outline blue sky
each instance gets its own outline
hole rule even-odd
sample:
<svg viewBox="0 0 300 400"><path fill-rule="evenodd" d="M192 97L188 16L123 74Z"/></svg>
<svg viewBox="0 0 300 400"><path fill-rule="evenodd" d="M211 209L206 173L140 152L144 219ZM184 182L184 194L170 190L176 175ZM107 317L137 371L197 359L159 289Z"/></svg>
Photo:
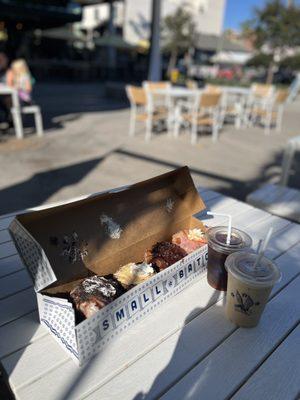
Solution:
<svg viewBox="0 0 300 400"><path fill-rule="evenodd" d="M260 6L264 4L264 0L226 0L226 6L224 22L224 29L232 28L233 29L239 29L240 23L247 19L251 18L252 14L252 11L255 6Z"/></svg>

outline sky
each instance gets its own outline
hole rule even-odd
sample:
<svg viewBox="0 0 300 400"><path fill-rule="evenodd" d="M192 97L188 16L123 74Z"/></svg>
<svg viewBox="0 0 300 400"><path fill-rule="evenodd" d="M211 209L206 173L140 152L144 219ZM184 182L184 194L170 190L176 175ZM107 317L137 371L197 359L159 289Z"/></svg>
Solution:
<svg viewBox="0 0 300 400"><path fill-rule="evenodd" d="M226 0L226 5L224 25L224 30L229 28L238 30L240 27L240 23L252 17L252 11L255 6L260 6L264 4L264 0Z"/></svg>

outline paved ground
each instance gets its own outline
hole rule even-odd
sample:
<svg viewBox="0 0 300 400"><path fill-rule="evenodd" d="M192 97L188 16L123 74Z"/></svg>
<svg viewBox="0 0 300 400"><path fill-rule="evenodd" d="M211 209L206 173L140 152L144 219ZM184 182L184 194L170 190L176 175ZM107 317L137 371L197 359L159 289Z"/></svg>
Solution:
<svg viewBox="0 0 300 400"><path fill-rule="evenodd" d="M184 134L177 140L170 138L165 134L157 134L150 143L145 144L141 125L136 138L127 137L129 113L127 105L120 101L106 99L102 87L96 84L68 85L51 85L37 86L36 100L41 105L45 121L46 132L44 138L39 139L29 134L24 141L17 141L11 138L0 142L0 208L1 214L45 203L68 198L138 181L183 165L189 165L196 183L243 200L245 196L264 181L275 181L279 178L282 150L288 138L300 134L299 101L289 105L284 118L284 128L281 136L274 132L267 138L260 127L236 131L231 125L225 127L218 143L212 144L210 136L200 137L197 146L190 145L188 137ZM291 178L291 186L300 188L299 176L300 164L296 163L296 173Z"/></svg>

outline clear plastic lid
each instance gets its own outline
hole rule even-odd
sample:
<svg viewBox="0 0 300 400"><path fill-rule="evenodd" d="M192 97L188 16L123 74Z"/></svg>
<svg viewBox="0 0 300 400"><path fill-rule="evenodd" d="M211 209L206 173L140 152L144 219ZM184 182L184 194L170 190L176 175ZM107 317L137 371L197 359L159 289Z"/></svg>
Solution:
<svg viewBox="0 0 300 400"><path fill-rule="evenodd" d="M229 254L233 252L242 250L246 248L250 248L252 244L252 240L250 236L246 233L236 228L232 228L231 232L230 243L228 244L226 243L227 239L227 226L219 226L208 229L207 234L208 240L208 244L217 251L227 254Z"/></svg>
<svg viewBox="0 0 300 400"><path fill-rule="evenodd" d="M235 278L253 286L272 286L281 279L281 273L276 264L272 261L266 257L262 257L258 265L255 268L254 266L258 256L254 253L242 251L231 254L228 256L225 262L225 267Z"/></svg>

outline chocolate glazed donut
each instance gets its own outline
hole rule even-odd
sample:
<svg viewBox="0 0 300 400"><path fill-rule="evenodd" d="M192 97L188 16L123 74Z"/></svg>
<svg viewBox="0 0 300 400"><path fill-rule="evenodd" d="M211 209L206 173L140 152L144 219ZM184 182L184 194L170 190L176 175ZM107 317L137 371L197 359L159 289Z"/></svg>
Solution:
<svg viewBox="0 0 300 400"><path fill-rule="evenodd" d="M147 250L145 254L145 261L148 263L152 263L156 270L161 271L165 269L171 265L175 263L187 255L186 251L181 248L175 244L167 242L158 242L153 246L151 250Z"/></svg>

